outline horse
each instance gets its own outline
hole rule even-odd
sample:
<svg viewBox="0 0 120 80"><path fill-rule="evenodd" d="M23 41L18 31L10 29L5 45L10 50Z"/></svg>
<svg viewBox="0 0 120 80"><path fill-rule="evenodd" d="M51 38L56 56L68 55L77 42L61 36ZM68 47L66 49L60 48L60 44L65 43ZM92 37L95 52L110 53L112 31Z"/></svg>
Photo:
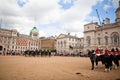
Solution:
<svg viewBox="0 0 120 80"><path fill-rule="evenodd" d="M94 64L95 62L97 67L98 65L99 60L101 62L102 62L103 65L105 65L105 70L110 70L112 65L112 60L111 56L105 54L97 56L94 50L88 52L90 55L90 59L92 66L91 70L94 70Z"/></svg>
<svg viewBox="0 0 120 80"><path fill-rule="evenodd" d="M29 50L25 50L27 51L24 51L23 55L26 57L28 56L30 51Z"/></svg>
<svg viewBox="0 0 120 80"><path fill-rule="evenodd" d="M116 70L119 66L120 54L120 52L117 47L116 49L112 48L111 50L111 53L112 59L115 65L115 68Z"/></svg>

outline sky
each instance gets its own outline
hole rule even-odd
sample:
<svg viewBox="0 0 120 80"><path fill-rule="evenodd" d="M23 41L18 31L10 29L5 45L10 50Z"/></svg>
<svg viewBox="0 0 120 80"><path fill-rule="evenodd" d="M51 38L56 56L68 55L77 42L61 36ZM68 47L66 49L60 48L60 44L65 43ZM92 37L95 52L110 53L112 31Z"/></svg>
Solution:
<svg viewBox="0 0 120 80"><path fill-rule="evenodd" d="M83 33L84 29L84 25L89 23L92 22L97 22L99 23L98 17L96 12L96 8L100 17L101 23L106 17L110 18L111 21L109 22L114 23L115 21L115 10L117 9L119 0L0 0L0 20L1 28L10 29L16 29L19 33L29 35L29 34L31 30L35 25L39 31L39 36L41 37L45 36L43 37L57 36L61 34L61 33L66 34L70 33L71 35L75 35L78 37L83 37L84 35Z"/></svg>

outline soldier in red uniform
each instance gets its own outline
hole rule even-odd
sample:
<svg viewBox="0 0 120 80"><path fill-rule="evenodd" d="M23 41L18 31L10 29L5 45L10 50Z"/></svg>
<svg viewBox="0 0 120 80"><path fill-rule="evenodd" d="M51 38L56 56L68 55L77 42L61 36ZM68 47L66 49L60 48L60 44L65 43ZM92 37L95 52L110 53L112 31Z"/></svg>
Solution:
<svg viewBox="0 0 120 80"><path fill-rule="evenodd" d="M99 56L101 55L100 49L97 47L95 51L96 55Z"/></svg>
<svg viewBox="0 0 120 80"><path fill-rule="evenodd" d="M100 55L103 55L104 53L102 48L100 48L99 52L100 50Z"/></svg>
<svg viewBox="0 0 120 80"><path fill-rule="evenodd" d="M113 52L114 55L118 55L118 49L116 48Z"/></svg>
<svg viewBox="0 0 120 80"><path fill-rule="evenodd" d="M118 56L118 60L120 60L120 49L119 47Z"/></svg>
<svg viewBox="0 0 120 80"><path fill-rule="evenodd" d="M96 61L96 66L98 66L98 62L101 61L102 56L102 52L99 52L102 50L97 47L95 51L96 55L96 59L95 63Z"/></svg>
<svg viewBox="0 0 120 80"><path fill-rule="evenodd" d="M104 53L102 49L100 52L100 55L103 55Z"/></svg>
<svg viewBox="0 0 120 80"><path fill-rule="evenodd" d="M99 54L99 51L98 46L95 51L96 54Z"/></svg>
<svg viewBox="0 0 120 80"><path fill-rule="evenodd" d="M120 47L119 50L118 55L120 55Z"/></svg>
<svg viewBox="0 0 120 80"><path fill-rule="evenodd" d="M106 48L104 53L107 55L110 55L110 53L108 49Z"/></svg>

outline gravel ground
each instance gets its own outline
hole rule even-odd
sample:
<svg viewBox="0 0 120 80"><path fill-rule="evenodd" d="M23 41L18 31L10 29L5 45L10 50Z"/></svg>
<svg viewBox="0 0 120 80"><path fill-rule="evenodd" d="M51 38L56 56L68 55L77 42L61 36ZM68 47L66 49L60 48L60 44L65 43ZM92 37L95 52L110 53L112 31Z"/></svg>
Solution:
<svg viewBox="0 0 120 80"><path fill-rule="evenodd" d="M116 69L118 70L113 69L109 72L104 72L104 65L102 65L99 61L99 65L97 69L96 67L95 70L91 70L91 65L90 60L89 58L79 57L59 57L55 56L49 57L33 57L15 56L0 56L0 80L120 80L120 68Z"/></svg>

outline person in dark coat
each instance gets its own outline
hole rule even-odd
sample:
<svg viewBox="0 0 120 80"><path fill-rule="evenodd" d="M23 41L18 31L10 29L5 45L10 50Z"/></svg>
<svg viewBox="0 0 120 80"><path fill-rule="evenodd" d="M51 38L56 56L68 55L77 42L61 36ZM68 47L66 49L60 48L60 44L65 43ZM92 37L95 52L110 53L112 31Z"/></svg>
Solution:
<svg viewBox="0 0 120 80"><path fill-rule="evenodd" d="M92 66L91 70L94 70L94 63L96 59L96 55L94 50L90 51L89 49L90 57L90 59Z"/></svg>

